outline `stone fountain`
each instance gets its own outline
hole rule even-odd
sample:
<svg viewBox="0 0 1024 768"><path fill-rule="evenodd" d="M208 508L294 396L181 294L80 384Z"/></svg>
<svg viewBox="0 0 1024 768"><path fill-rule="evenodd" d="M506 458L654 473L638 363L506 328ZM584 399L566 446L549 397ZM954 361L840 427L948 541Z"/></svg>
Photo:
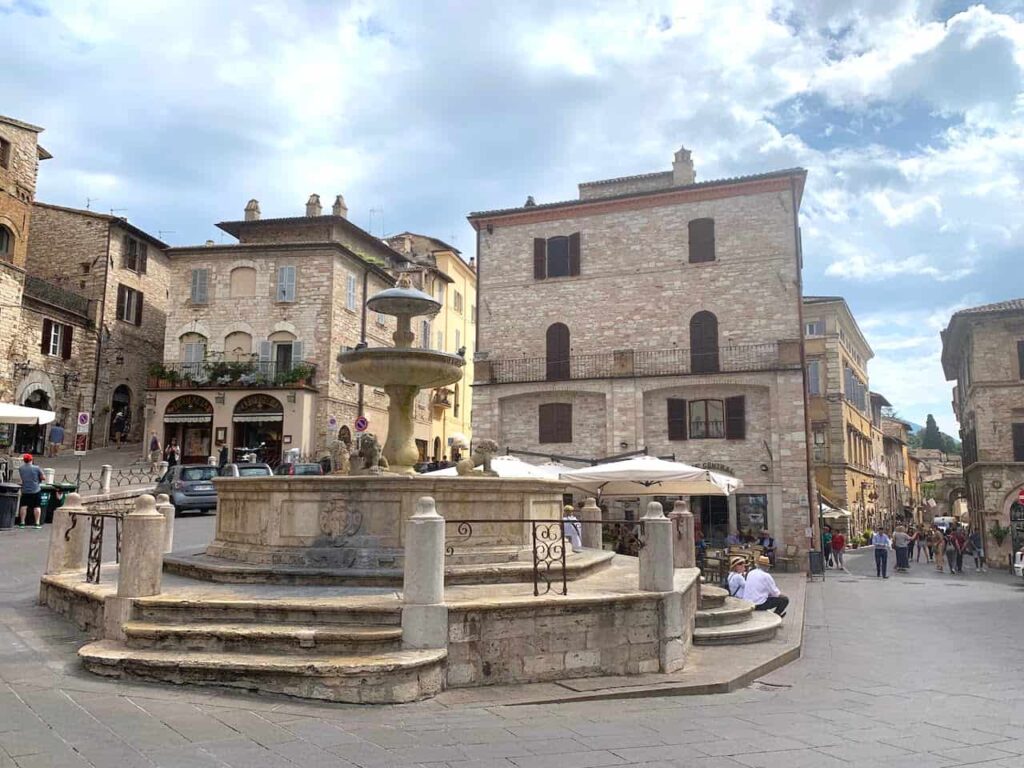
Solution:
<svg viewBox="0 0 1024 768"><path fill-rule="evenodd" d="M421 389L447 386L460 380L463 374L464 358L454 354L412 347L414 335L411 329L411 318L417 316L435 316L440 310L442 304L427 294L412 287L404 274L396 287L379 292L367 301L367 309L398 318L397 329L393 335L394 347L363 348L341 352L338 357L342 372L350 381L383 388L389 397L388 433L383 452L391 473L412 475L419 455L414 439L413 411L415 398Z"/></svg>

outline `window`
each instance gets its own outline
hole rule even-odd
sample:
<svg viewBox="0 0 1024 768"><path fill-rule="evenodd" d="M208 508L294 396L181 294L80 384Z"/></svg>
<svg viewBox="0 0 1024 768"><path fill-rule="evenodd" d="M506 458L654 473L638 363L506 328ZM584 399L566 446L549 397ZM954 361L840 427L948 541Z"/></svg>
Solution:
<svg viewBox="0 0 1024 768"><path fill-rule="evenodd" d="M670 441L687 440L687 401L683 399L675 399L671 398L667 400L667 420L668 438Z"/></svg>
<svg viewBox="0 0 1024 768"><path fill-rule="evenodd" d="M139 326L142 324L142 316L144 301L144 294L122 284L118 284L117 305L116 311L118 319Z"/></svg>
<svg viewBox="0 0 1024 768"><path fill-rule="evenodd" d="M538 410L539 426L539 443L572 443L572 403L550 403L540 405Z"/></svg>
<svg viewBox="0 0 1024 768"><path fill-rule="evenodd" d="M475 324L477 321L477 307L474 303L471 307L471 323Z"/></svg>
<svg viewBox="0 0 1024 768"><path fill-rule="evenodd" d="M844 395L846 400L860 410L866 412L869 408L869 394L867 386L861 382L852 368L846 366L844 369Z"/></svg>
<svg viewBox="0 0 1024 768"><path fill-rule="evenodd" d="M226 336L224 344L224 356L227 361L238 362L247 361L251 359L252 351L252 336L245 332L234 332Z"/></svg>
<svg viewBox="0 0 1024 768"><path fill-rule="evenodd" d="M376 322L378 326L386 326L387 323L385 315L379 312L375 313L376 318Z"/></svg>
<svg viewBox="0 0 1024 768"><path fill-rule="evenodd" d="M826 434L827 424L819 423L812 426L813 442L813 462L824 463L828 461L828 452L826 438Z"/></svg>
<svg viewBox="0 0 1024 768"><path fill-rule="evenodd" d="M463 311L463 297L460 291L455 291L453 301L454 309L456 312L461 314Z"/></svg>
<svg viewBox="0 0 1024 768"><path fill-rule="evenodd" d="M250 267L239 267L232 270L230 274L230 294L231 298L239 298L254 297L256 294L256 270Z"/></svg>
<svg viewBox="0 0 1024 768"><path fill-rule="evenodd" d="M207 339L200 334L189 333L180 337L180 357L182 364L196 366L203 362L206 356L207 344Z"/></svg>
<svg viewBox="0 0 1024 768"><path fill-rule="evenodd" d="M208 304L209 268L197 268L191 270L191 302L194 304Z"/></svg>
<svg viewBox="0 0 1024 768"><path fill-rule="evenodd" d="M457 353L461 347L461 332L459 329L455 329L455 341L454 348Z"/></svg>
<svg viewBox="0 0 1024 768"><path fill-rule="evenodd" d="M124 234L122 244L122 264L124 268L142 274L146 273L147 261L147 244L135 238Z"/></svg>
<svg viewBox="0 0 1024 768"><path fill-rule="evenodd" d="M723 400L713 399L690 401L689 406L689 439L706 439L723 438L731 440L745 439L745 396L735 396ZM679 405L669 406L676 409L674 413L670 410L670 423L673 416L677 418L683 415ZM687 439L678 426L675 429L676 439ZM674 401L679 404L686 401Z"/></svg>
<svg viewBox="0 0 1024 768"><path fill-rule="evenodd" d="M548 327L546 334L546 379L550 381L567 380L571 378L570 355L570 333L568 327L562 323L555 323Z"/></svg>
<svg viewBox="0 0 1024 768"><path fill-rule="evenodd" d="M719 371L718 329L716 316L712 313L707 311L702 311L695 314L690 321L691 373L706 373Z"/></svg>
<svg viewBox="0 0 1024 768"><path fill-rule="evenodd" d="M421 328L420 341L422 349L430 349L430 344L431 336L430 321L426 320L421 320Z"/></svg>
<svg viewBox="0 0 1024 768"><path fill-rule="evenodd" d="M13 251L14 243L14 239L13 235L9 229L2 225L0 225L0 256L9 256Z"/></svg>
<svg viewBox="0 0 1024 768"><path fill-rule="evenodd" d="M805 336L811 337L812 336L823 336L825 333L825 324L823 320L816 320L805 323Z"/></svg>
<svg viewBox="0 0 1024 768"><path fill-rule="evenodd" d="M1019 378L1024 380L1024 341L1018 341L1017 344L1018 370ZM0 252L2 252L1 248Z"/></svg>
<svg viewBox="0 0 1024 768"><path fill-rule="evenodd" d="M546 239L542 238L534 238L534 279L543 279L553 277L575 276L580 274L580 235L578 232L568 236L558 236Z"/></svg>
<svg viewBox="0 0 1024 768"><path fill-rule="evenodd" d="M1014 423L1012 426L1013 460L1016 462L1024 462L1024 423Z"/></svg>
<svg viewBox="0 0 1024 768"><path fill-rule="evenodd" d="M808 394L816 396L821 394L820 375L820 360L812 360L807 363L807 382Z"/></svg>
<svg viewBox="0 0 1024 768"><path fill-rule="evenodd" d="M710 218L690 220L688 227L689 233L689 263L711 262L715 261L715 239L714 220Z"/></svg>
<svg viewBox="0 0 1024 768"><path fill-rule="evenodd" d="M66 360L70 359L73 330L72 326L54 322L48 319L44 319L42 328L41 351L43 355L57 357Z"/></svg>
<svg viewBox="0 0 1024 768"><path fill-rule="evenodd" d="M357 307L357 278L353 275L348 275L347 278L346 304L346 308L352 311L356 311Z"/></svg>
<svg viewBox="0 0 1024 768"><path fill-rule="evenodd" d="M460 385L457 381L453 388L453 416L457 418L460 412Z"/></svg>
<svg viewBox="0 0 1024 768"><path fill-rule="evenodd" d="M435 278L435 282L436 294L437 301L443 305L445 297L445 283L439 278Z"/></svg>
<svg viewBox="0 0 1024 768"><path fill-rule="evenodd" d="M276 300L279 302L295 302L296 266L288 265L279 267L278 272Z"/></svg>
<svg viewBox="0 0 1024 768"><path fill-rule="evenodd" d="M11 152L11 143L7 140L0 137L0 167L6 168L10 168Z"/></svg>

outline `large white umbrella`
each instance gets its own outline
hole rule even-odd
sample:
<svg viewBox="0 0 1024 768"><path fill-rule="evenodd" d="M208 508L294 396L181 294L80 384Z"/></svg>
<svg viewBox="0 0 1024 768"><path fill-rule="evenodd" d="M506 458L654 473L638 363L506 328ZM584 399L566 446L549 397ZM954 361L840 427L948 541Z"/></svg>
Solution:
<svg viewBox="0 0 1024 768"><path fill-rule="evenodd" d="M641 456L563 473L559 478L569 485L590 491L598 492L603 496L631 496L652 495L667 496L690 495L729 495L743 485L740 480L724 474L682 463L668 461L650 456Z"/></svg>
<svg viewBox="0 0 1024 768"><path fill-rule="evenodd" d="M23 425L41 425L53 422L56 416L54 412L6 403L0 403L0 423Z"/></svg>
<svg viewBox="0 0 1024 768"><path fill-rule="evenodd" d="M534 465L510 455L495 456L492 460L492 468L501 478L523 478L558 479L558 471L550 465ZM424 476L434 476L449 477L458 476L457 468L453 467L423 473Z"/></svg>

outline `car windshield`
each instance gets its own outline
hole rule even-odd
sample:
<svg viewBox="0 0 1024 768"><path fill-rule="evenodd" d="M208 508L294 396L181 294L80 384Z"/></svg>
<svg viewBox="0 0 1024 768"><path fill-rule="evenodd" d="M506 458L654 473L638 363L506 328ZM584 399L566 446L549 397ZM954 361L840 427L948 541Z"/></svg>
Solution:
<svg viewBox="0 0 1024 768"><path fill-rule="evenodd" d="M296 464L294 470L294 475L318 475L322 474L322 467L318 464Z"/></svg>
<svg viewBox="0 0 1024 768"><path fill-rule="evenodd" d="M264 467L238 467L239 476L245 477L246 476L266 476L270 474L269 468Z"/></svg>
<svg viewBox="0 0 1024 768"><path fill-rule="evenodd" d="M217 471L216 467L188 467L181 470L181 479L184 481L198 481L211 480L217 476Z"/></svg>

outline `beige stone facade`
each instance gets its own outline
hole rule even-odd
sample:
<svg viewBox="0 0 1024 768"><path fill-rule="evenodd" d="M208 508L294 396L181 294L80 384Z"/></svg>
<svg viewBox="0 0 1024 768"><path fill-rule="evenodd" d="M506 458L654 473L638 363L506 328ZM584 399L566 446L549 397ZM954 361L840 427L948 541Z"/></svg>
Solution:
<svg viewBox="0 0 1024 768"><path fill-rule="evenodd" d="M956 382L953 395L953 408L959 422L963 449L963 467L971 525L984 530L986 556L991 564L1005 564L1010 553L1024 545L1024 379L1024 298L962 310L954 315L942 335L943 345L942 361L946 378ZM996 528L1009 528L1010 532L1000 545L993 533Z"/></svg>
<svg viewBox="0 0 1024 768"><path fill-rule="evenodd" d="M725 469L744 481L742 493L725 501L709 497L695 500L708 538L724 538L730 529L768 527L779 542L803 552L808 548L809 488L801 340L801 290L798 213L805 172L798 169L739 179L694 183L688 151L679 151L672 172L581 185L581 200L472 214L469 219L478 233L479 319L474 391L473 434L512 449L595 459L638 450Z"/></svg>

